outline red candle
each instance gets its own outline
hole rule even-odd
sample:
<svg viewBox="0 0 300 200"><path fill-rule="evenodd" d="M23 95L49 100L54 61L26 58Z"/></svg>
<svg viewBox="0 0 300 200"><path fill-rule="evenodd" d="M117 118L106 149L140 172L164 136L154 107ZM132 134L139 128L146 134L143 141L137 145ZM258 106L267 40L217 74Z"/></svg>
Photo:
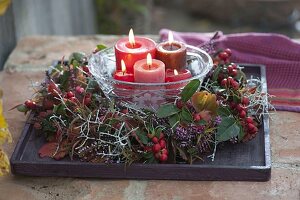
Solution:
<svg viewBox="0 0 300 200"><path fill-rule="evenodd" d="M114 79L121 81L132 82L134 82L134 78L133 74L127 73L126 70L126 66L123 59L122 61L121 59L121 66L122 70L116 70L115 74L114 75Z"/></svg>
<svg viewBox="0 0 300 200"><path fill-rule="evenodd" d="M190 71L186 69L179 71L175 70L177 69L171 70L173 69L167 69L166 72L166 76L165 81L168 82L173 82L185 80L191 78L192 76ZM166 87L169 89L178 89L183 87L189 82L183 82L185 83L176 84L168 86Z"/></svg>
<svg viewBox="0 0 300 200"><path fill-rule="evenodd" d="M124 61L126 65L128 73L133 73L133 67L136 61L143 59L145 59L148 53L150 53L153 58L155 58L156 48L156 43L152 40L148 38L142 37L134 37L134 35L132 29L131 29L129 33L129 37L127 38L123 38L118 41L115 46L115 50L116 64L118 70L121 70L121 60L125 60Z"/></svg>
<svg viewBox="0 0 300 200"><path fill-rule="evenodd" d="M165 81L165 65L162 61L154 59L153 60L150 53L148 53L147 58L147 59L140 60L135 63L134 68L134 78L135 82L144 83L164 83Z"/></svg>
<svg viewBox="0 0 300 200"><path fill-rule="evenodd" d="M186 51L187 53L186 47L183 43L175 41L173 41L173 36L172 32L169 32L169 35L168 40L169 41L158 44L156 50L157 50L156 54L156 58L164 62L166 67L166 69L176 69L179 71L185 68L186 66Z"/></svg>

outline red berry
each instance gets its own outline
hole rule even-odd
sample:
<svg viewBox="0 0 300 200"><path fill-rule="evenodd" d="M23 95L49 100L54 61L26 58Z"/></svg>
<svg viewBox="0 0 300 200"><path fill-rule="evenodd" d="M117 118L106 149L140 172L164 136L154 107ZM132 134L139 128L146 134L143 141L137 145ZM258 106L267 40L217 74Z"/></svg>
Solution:
<svg viewBox="0 0 300 200"><path fill-rule="evenodd" d="M233 70L233 69L232 65L228 65L227 68L227 70L230 74Z"/></svg>
<svg viewBox="0 0 300 200"><path fill-rule="evenodd" d="M247 116L246 121L248 124L252 124L253 122L253 118L252 117L248 117Z"/></svg>
<svg viewBox="0 0 300 200"><path fill-rule="evenodd" d="M160 144L154 144L152 148L153 152L156 153L160 151L161 149L161 148Z"/></svg>
<svg viewBox="0 0 300 200"><path fill-rule="evenodd" d="M82 66L82 70L87 73L89 73L89 68L86 66Z"/></svg>
<svg viewBox="0 0 300 200"><path fill-rule="evenodd" d="M159 138L160 141L163 137L164 139L164 135L163 132L161 132Z"/></svg>
<svg viewBox="0 0 300 200"><path fill-rule="evenodd" d="M162 162L163 162L167 161L168 157L166 154L161 154L160 158L158 159Z"/></svg>
<svg viewBox="0 0 300 200"><path fill-rule="evenodd" d="M230 75L227 79L228 83L228 85L231 85L234 80Z"/></svg>
<svg viewBox="0 0 300 200"><path fill-rule="evenodd" d="M24 103L27 108L32 108L33 102L30 100L26 100L25 103Z"/></svg>
<svg viewBox="0 0 300 200"><path fill-rule="evenodd" d="M152 140L153 143L157 144L158 142L159 141L157 137L153 137Z"/></svg>
<svg viewBox="0 0 300 200"><path fill-rule="evenodd" d="M241 118L245 118L246 116L246 112L243 110L239 112L239 117Z"/></svg>
<svg viewBox="0 0 300 200"><path fill-rule="evenodd" d="M250 135L251 134L254 134L258 132L258 128L255 126L253 129L249 130Z"/></svg>
<svg viewBox="0 0 300 200"><path fill-rule="evenodd" d="M81 86L76 86L76 88L75 89L77 93L82 94L84 92L84 88L80 87Z"/></svg>
<svg viewBox="0 0 300 200"><path fill-rule="evenodd" d="M39 117L44 118L47 116L47 113L43 111L39 113Z"/></svg>
<svg viewBox="0 0 300 200"><path fill-rule="evenodd" d="M201 117L199 113L195 113L193 116L194 121L197 122L201 120Z"/></svg>
<svg viewBox="0 0 300 200"><path fill-rule="evenodd" d="M128 109L126 108L124 109L123 110L122 108L121 113L126 114L128 113Z"/></svg>
<svg viewBox="0 0 300 200"><path fill-rule="evenodd" d="M88 106L91 102L91 98L87 97L83 99L85 100L83 101L84 105Z"/></svg>
<svg viewBox="0 0 300 200"><path fill-rule="evenodd" d="M226 87L228 82L228 80L226 78L221 81L221 86Z"/></svg>
<svg viewBox="0 0 300 200"><path fill-rule="evenodd" d="M78 103L78 101L76 97L71 97L70 100L71 102Z"/></svg>
<svg viewBox="0 0 300 200"><path fill-rule="evenodd" d="M224 61L228 59L227 58L230 56L225 52L220 52L218 56L219 56L220 59Z"/></svg>
<svg viewBox="0 0 300 200"><path fill-rule="evenodd" d="M231 109L235 109L237 105L236 103L232 101L232 102L229 103L229 105Z"/></svg>
<svg viewBox="0 0 300 200"><path fill-rule="evenodd" d="M168 150L165 148L161 150L161 153L164 154L168 155Z"/></svg>
<svg viewBox="0 0 300 200"><path fill-rule="evenodd" d="M156 154L154 155L157 160L159 160L161 156L161 153L160 152L156 152L158 153L154 153Z"/></svg>
<svg viewBox="0 0 300 200"><path fill-rule="evenodd" d="M183 107L183 102L181 100L177 100L179 101L176 101L176 105L178 109L182 109Z"/></svg>
<svg viewBox="0 0 300 200"><path fill-rule="evenodd" d="M255 128L255 125L251 124L253 123L248 123L248 125L247 126L249 131Z"/></svg>
<svg viewBox="0 0 300 200"><path fill-rule="evenodd" d="M161 147L161 148L165 148L166 146L166 141L163 139L162 138L159 142L159 143Z"/></svg>
<svg viewBox="0 0 300 200"><path fill-rule="evenodd" d="M47 89L48 93L49 93L54 96L57 97L61 92L57 86L54 82L50 82Z"/></svg>
<svg viewBox="0 0 300 200"><path fill-rule="evenodd" d="M237 104L239 105L236 105L236 109L238 112L242 112L240 111L244 110L244 108L241 104Z"/></svg>
<svg viewBox="0 0 300 200"><path fill-rule="evenodd" d="M233 63L231 63L231 66L234 68L232 69L237 69L237 65Z"/></svg>
<svg viewBox="0 0 300 200"><path fill-rule="evenodd" d="M67 92L66 96L67 94L67 98L69 98L69 99L75 96L73 92L72 91L68 91L70 92Z"/></svg>
<svg viewBox="0 0 300 200"><path fill-rule="evenodd" d="M34 124L34 128L38 130L42 129L42 125L40 123L36 122Z"/></svg>
<svg viewBox="0 0 300 200"><path fill-rule="evenodd" d="M231 70L230 75L234 77L237 76L237 70L236 69L232 69L232 72Z"/></svg>
<svg viewBox="0 0 300 200"><path fill-rule="evenodd" d="M229 57L233 54L232 53L231 49L227 48L223 51L227 53Z"/></svg>
<svg viewBox="0 0 300 200"><path fill-rule="evenodd" d="M249 101L250 102L248 97L243 97L242 100L242 104L247 105L249 105Z"/></svg>
<svg viewBox="0 0 300 200"><path fill-rule="evenodd" d="M153 149L149 146L145 146L144 149L144 151L149 152L153 151L151 150Z"/></svg>
<svg viewBox="0 0 300 200"><path fill-rule="evenodd" d="M231 83L233 89L237 90L239 87L239 83L233 80Z"/></svg>

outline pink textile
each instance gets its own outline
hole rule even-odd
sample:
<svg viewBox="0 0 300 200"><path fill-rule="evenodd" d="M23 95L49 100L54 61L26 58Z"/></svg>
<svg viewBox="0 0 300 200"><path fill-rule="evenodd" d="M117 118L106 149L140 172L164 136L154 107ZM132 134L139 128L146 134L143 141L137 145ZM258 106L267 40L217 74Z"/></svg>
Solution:
<svg viewBox="0 0 300 200"><path fill-rule="evenodd" d="M220 32L219 37L214 40L216 49L230 48L233 53L231 60L238 63L243 63L262 64L266 65L267 77L267 82L269 91L275 91L277 95L283 95L278 97L281 99L285 98L285 94L278 92L285 89L294 90L296 91L295 98L287 98L294 103L293 104L285 103L285 105L278 105L277 108L284 110L300 111L300 100L299 96L300 82L300 44L283 35L271 33L241 33L224 35ZM175 39L191 45L198 46L205 42L208 42L211 38L212 34L202 33L192 33L176 32L172 31ZM166 40L169 30L163 28L160 32L161 40Z"/></svg>

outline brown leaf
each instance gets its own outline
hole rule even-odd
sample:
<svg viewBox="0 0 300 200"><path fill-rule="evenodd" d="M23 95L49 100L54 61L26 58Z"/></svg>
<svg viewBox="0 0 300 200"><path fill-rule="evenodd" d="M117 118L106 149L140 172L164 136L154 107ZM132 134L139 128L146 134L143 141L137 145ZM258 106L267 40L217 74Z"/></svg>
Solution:
<svg viewBox="0 0 300 200"><path fill-rule="evenodd" d="M192 104L196 111L199 112L203 111L204 110L210 111L213 114L215 114L217 110L218 106L217 99L215 94L212 94L206 91L199 91L201 92L196 92L192 97Z"/></svg>
<svg viewBox="0 0 300 200"><path fill-rule="evenodd" d="M50 157L52 158L56 152L59 145L58 143L54 142L50 142L45 144L39 149L40 150L38 152L39 156L43 158L44 157Z"/></svg>

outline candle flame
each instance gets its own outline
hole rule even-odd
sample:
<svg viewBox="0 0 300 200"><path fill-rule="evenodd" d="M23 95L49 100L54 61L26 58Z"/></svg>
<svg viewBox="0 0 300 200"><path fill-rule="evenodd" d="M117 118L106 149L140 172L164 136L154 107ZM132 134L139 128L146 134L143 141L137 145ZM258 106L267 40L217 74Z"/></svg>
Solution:
<svg viewBox="0 0 300 200"><path fill-rule="evenodd" d="M177 77L178 73L178 72L175 68L174 71L174 75L176 75Z"/></svg>
<svg viewBox="0 0 300 200"><path fill-rule="evenodd" d="M126 66L124 60L122 58L121 63L121 69L123 73L123 75L126 71Z"/></svg>
<svg viewBox="0 0 300 200"><path fill-rule="evenodd" d="M168 34L168 41L169 45L173 45L172 44L174 40L172 31L169 31Z"/></svg>
<svg viewBox="0 0 300 200"><path fill-rule="evenodd" d="M133 47L135 44L135 40L134 36L133 29L130 29L129 34L129 42Z"/></svg>
<svg viewBox="0 0 300 200"><path fill-rule="evenodd" d="M152 66L152 58L150 53L148 53L147 56L147 64L148 66Z"/></svg>

